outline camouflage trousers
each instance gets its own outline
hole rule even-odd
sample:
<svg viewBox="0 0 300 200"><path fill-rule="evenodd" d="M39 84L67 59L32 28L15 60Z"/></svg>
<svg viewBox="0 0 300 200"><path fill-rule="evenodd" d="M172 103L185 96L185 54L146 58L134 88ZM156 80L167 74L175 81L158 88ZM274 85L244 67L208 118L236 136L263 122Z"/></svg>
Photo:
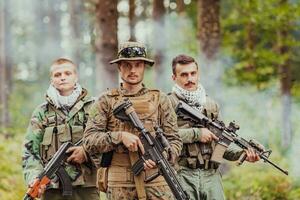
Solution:
<svg viewBox="0 0 300 200"><path fill-rule="evenodd" d="M96 187L73 187L72 196L68 197L66 197L62 196L62 191L59 189L47 189L45 193L41 199L42 200L87 200L85 199L92 200L98 200L100 199L100 195Z"/></svg>
<svg viewBox="0 0 300 200"><path fill-rule="evenodd" d="M138 200L138 198L136 190L134 187L108 187L107 193L107 199L110 200ZM172 193L170 189L167 185L162 185L164 186L155 186L147 187L145 188L146 192L147 200L173 200L174 198Z"/></svg>
<svg viewBox="0 0 300 200"><path fill-rule="evenodd" d="M191 200L225 200L224 190L223 189L221 176L219 170L212 169L206 170L196 169L192 169L184 167L178 171L178 178L182 186L189 195Z"/></svg>

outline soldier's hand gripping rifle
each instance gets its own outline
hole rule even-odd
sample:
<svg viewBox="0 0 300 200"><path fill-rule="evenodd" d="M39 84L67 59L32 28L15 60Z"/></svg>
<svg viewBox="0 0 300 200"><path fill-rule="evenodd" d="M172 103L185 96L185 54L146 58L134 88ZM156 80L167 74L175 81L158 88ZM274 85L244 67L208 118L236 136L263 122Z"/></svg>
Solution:
<svg viewBox="0 0 300 200"><path fill-rule="evenodd" d="M144 160L150 159L154 161L158 167L159 173L155 174L144 181L149 182L157 177L161 174L163 176L175 197L175 198L179 200L183 200L190 199L186 193L183 189L176 177L175 171L165 157L164 158L163 152L169 144L167 140L164 136L162 130L156 127L156 137L154 138L144 126L134 109L131 102L127 98L124 102L114 109L113 113L116 117L122 121L128 121L133 124L133 125L140 133L140 139L143 145L145 150L145 154L141 156L141 158L132 166L132 170L135 176L138 176L144 169Z"/></svg>
<svg viewBox="0 0 300 200"><path fill-rule="evenodd" d="M78 146L82 141L82 139L75 144L74 145L70 142L63 143L53 157L47 164L44 169L40 174L38 177L28 189L23 199L24 200L33 200L38 197L39 191L42 185L49 185L51 181L51 176L52 178L55 173L57 175L62 185L63 192L62 193L63 196L71 196L72 194L72 185L71 180L64 168L64 164L67 159L70 155L70 154L65 152L71 147L74 146Z"/></svg>
<svg viewBox="0 0 300 200"><path fill-rule="evenodd" d="M251 148L256 152L263 161L268 163L288 176L288 171L281 168L273 162L268 159L272 151L270 150L265 150L264 146L253 140L247 140L237 135L236 132L240 127L233 122L230 122L229 126L226 127L224 123L221 121L216 120L212 120L207 117L198 110L190 106L183 101L179 101L179 103L175 110L178 116L192 121L196 124L200 125L200 126L208 129L218 137L218 141L216 147L216 149L213 154L211 160L217 162L221 162L223 156L225 151L232 142L239 146L244 150ZM238 162L239 165L245 161L246 155L244 151Z"/></svg>

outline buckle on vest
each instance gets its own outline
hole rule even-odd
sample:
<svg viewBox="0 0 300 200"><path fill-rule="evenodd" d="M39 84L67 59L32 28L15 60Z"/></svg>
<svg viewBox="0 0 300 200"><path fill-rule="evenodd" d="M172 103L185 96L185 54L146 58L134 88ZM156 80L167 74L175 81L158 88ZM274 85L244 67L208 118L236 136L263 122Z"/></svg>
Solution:
<svg viewBox="0 0 300 200"><path fill-rule="evenodd" d="M57 116L54 115L50 116L47 118L48 126L54 126L56 123L56 117Z"/></svg>

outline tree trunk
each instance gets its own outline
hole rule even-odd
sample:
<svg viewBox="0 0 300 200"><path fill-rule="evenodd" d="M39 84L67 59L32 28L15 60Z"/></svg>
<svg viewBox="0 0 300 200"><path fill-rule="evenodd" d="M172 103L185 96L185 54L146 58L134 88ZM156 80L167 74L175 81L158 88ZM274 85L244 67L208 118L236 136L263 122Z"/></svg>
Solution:
<svg viewBox="0 0 300 200"><path fill-rule="evenodd" d="M34 3L35 9L35 25L36 29L35 33L36 41L36 51L35 49L36 54L36 58L35 58L37 63L36 68L37 77L38 77L43 73L42 70L45 67L44 54L46 44L44 36L47 34L46 27L45 23L43 21L46 16L45 0L35 0L35 5Z"/></svg>
<svg viewBox="0 0 300 200"><path fill-rule="evenodd" d="M135 4L135 0L129 0L129 19L130 35L130 40L132 41L136 41L135 32L136 19L135 14L135 8L136 8Z"/></svg>
<svg viewBox="0 0 300 200"><path fill-rule="evenodd" d="M35 0L36 20L36 45L37 43L36 50L37 72L37 78L42 76L45 72L45 70L49 71L49 67L54 60L62 56L61 39L61 28L60 23L61 15L61 11L59 8L62 1L54 0ZM46 79L43 80L44 84L50 82Z"/></svg>
<svg viewBox="0 0 300 200"><path fill-rule="evenodd" d="M71 31L72 43L72 58L73 62L77 64L79 70L81 58L81 42L82 44L81 37L81 22L80 17L81 19L81 14L83 11L83 5L81 1L75 0L69 0L69 4L70 22Z"/></svg>
<svg viewBox="0 0 300 200"><path fill-rule="evenodd" d="M219 17L220 13L220 0L198 0L198 39L200 40L200 44L202 52L208 60L214 60L216 55L217 55L220 44L220 21Z"/></svg>
<svg viewBox="0 0 300 200"><path fill-rule="evenodd" d="M176 9L178 14L182 15L184 12L185 7L184 0L176 0L177 8Z"/></svg>
<svg viewBox="0 0 300 200"><path fill-rule="evenodd" d="M284 63L279 65L280 84L281 88L281 93L282 115L282 140L281 144L284 149L286 149L290 146L292 139L292 135L291 114L291 96L292 80L292 76L290 62L291 61L287 60ZM283 39L288 37L288 32L285 28L287 27L282 27L282 29L277 31L278 44L278 48L279 54L283 55L288 53L290 50L286 45L282 44Z"/></svg>
<svg viewBox="0 0 300 200"><path fill-rule="evenodd" d="M97 79L96 77L97 82L96 91L99 92L103 92L105 89L110 88L118 87L118 81L117 66L108 64L110 61L116 58L117 52L118 41L117 36L117 25L118 15L117 8L118 0L99 0L96 5L96 31L97 31L95 43L96 53L96 60L97 68L96 73ZM104 82L103 80L110 80Z"/></svg>
<svg viewBox="0 0 300 200"><path fill-rule="evenodd" d="M52 50L54 51L50 52L49 58L51 59L51 62L55 59L62 56L62 52L61 43L62 39L61 34L61 24L60 26L61 18L61 12L60 8L61 0L48 0L48 15L50 22L49 20L48 31L48 46L50 46Z"/></svg>
<svg viewBox="0 0 300 200"><path fill-rule="evenodd" d="M9 85L9 80L8 75L9 75L7 55L7 30L8 26L6 24L8 23L7 18L7 13L5 1L1 1L0 4L0 126L1 128L5 128L8 126L9 122L9 111L8 107Z"/></svg>
<svg viewBox="0 0 300 200"><path fill-rule="evenodd" d="M165 74L164 66L163 64L165 57L164 53L165 51L165 44L166 38L164 30L164 16L166 12L163 1L159 0L154 0L153 3L153 17L154 23L153 46L155 54L154 57L155 63L154 67L155 75L155 79L156 87L158 87L164 90L166 89L166 81L164 80Z"/></svg>
<svg viewBox="0 0 300 200"><path fill-rule="evenodd" d="M246 67L245 65L245 70L248 71L254 71L256 67L255 62L255 57L253 55L255 52L256 38L256 34L254 28L254 24L252 22L248 22L248 24L246 26L246 38L245 47L245 51L250 54L249 61L247 65Z"/></svg>
<svg viewBox="0 0 300 200"><path fill-rule="evenodd" d="M11 3L12 5L11 1L7 1L5 4L5 32L6 30L5 36L6 40L5 44L6 52L6 66L7 92L7 96L9 99L9 94L11 93L13 85L13 79L12 75L13 71L13 59L12 54L13 56L12 49L12 37L11 30L10 28L12 19L11 18L11 10L12 8ZM10 116L8 116L9 119L8 120L10 124Z"/></svg>

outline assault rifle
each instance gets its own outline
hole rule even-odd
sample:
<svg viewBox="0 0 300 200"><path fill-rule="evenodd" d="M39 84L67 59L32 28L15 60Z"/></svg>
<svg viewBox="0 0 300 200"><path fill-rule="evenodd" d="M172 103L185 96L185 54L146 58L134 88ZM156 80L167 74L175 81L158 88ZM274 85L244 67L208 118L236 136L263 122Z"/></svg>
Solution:
<svg viewBox="0 0 300 200"><path fill-rule="evenodd" d="M55 174L57 175L62 185L63 192L62 193L63 196L71 196L72 194L72 185L71 180L64 168L64 164L66 160L66 159L71 155L65 152L70 148L70 147L79 145L82 141L82 139L73 145L71 142L66 142L62 144L58 150L54 155L52 159L48 162L44 169L40 174L33 184L27 191L23 199L24 200L33 200L38 197L39 190L41 187L41 185L49 185L51 181L51 177Z"/></svg>
<svg viewBox="0 0 300 200"><path fill-rule="evenodd" d="M189 199L188 195L183 189L176 177L176 174L174 170L166 159L163 154L164 150L170 146L166 138L164 137L163 132L160 128L156 127L156 137L153 137L145 128L134 109L129 99L126 100L113 110L114 116L122 121L127 121L131 122L136 129L140 132L140 139L143 145L145 150L145 154L141 156L137 162L132 166L133 175L138 176L144 169L144 161L148 159L153 160L156 164L158 168L158 172L145 180L145 182L149 182L161 175L163 176L170 188L176 199L180 200L184 200Z"/></svg>
<svg viewBox="0 0 300 200"><path fill-rule="evenodd" d="M229 126L226 127L224 123L221 121L216 120L212 120L207 117L198 110L190 106L183 101L179 101L179 103L176 108L175 111L179 117L190 120L196 124L200 125L200 127L204 127L208 129L219 138L218 143L217 141L216 149L212 155L211 160L215 162L220 162L222 159L224 153L227 148L232 142L234 143L244 150L251 148L256 152L263 161L268 163L288 176L288 171L281 168L273 162L268 159L272 151L270 150L266 150L265 147L254 140L247 140L237 135L236 132L240 127L233 122L229 122ZM245 161L246 157L246 153L244 151L237 163L240 165Z"/></svg>

